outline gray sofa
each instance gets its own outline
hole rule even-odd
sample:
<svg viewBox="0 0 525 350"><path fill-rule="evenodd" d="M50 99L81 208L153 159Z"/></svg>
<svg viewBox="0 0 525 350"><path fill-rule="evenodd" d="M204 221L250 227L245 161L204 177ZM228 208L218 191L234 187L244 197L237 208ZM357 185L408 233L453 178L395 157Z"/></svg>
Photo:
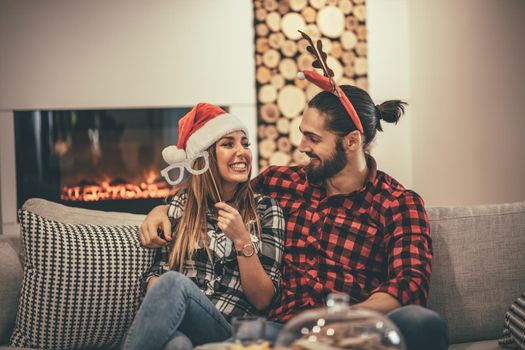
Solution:
<svg viewBox="0 0 525 350"><path fill-rule="evenodd" d="M448 208L428 208L434 247L434 257L429 306L441 314L448 323L451 349L499 349L497 341L502 332L504 316L508 307L525 289L525 202L518 203ZM0 235L0 344L7 344L15 321L18 295L22 276L22 267L19 258L21 247L19 236ZM31 199L24 204L24 208L47 218L67 223L82 223L116 225L121 224L140 224L145 217L138 215L95 211L68 207L39 199ZM9 347L0 345L1 350Z"/></svg>

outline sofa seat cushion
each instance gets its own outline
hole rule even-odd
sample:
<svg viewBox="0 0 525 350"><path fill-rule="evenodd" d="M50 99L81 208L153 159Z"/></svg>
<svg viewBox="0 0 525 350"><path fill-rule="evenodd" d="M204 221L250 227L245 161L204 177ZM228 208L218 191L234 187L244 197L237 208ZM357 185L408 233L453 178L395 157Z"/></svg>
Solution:
<svg viewBox="0 0 525 350"><path fill-rule="evenodd" d="M491 340L487 341L473 342L456 344L449 346L448 350L502 350L499 346L497 340Z"/></svg>
<svg viewBox="0 0 525 350"><path fill-rule="evenodd" d="M141 300L140 280L151 264L153 259L154 251L142 247L137 236L137 226L107 226L66 224L46 219L32 212L21 210L19 216L24 254L24 272L15 329L11 338L11 346L49 349L54 348L68 349L79 348L108 348L117 346L131 323Z"/></svg>

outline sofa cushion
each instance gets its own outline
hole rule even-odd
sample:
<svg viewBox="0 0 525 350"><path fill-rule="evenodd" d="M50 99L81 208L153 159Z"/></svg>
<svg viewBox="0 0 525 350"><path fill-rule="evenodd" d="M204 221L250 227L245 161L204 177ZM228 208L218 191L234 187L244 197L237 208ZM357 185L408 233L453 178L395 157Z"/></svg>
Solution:
<svg viewBox="0 0 525 350"><path fill-rule="evenodd" d="M46 219L32 212L21 210L19 216L24 254L24 273L15 329L11 338L12 345L22 347L51 348L105 348L117 346L132 321L140 302L140 279L152 263L154 251L141 247L137 234L137 226L124 226L80 225L66 224Z"/></svg>
<svg viewBox="0 0 525 350"><path fill-rule="evenodd" d="M456 344L449 346L448 350L501 350L501 349L498 344L498 340L492 340L488 341L472 342L466 343Z"/></svg>
<svg viewBox="0 0 525 350"><path fill-rule="evenodd" d="M504 315L509 306L525 288L525 274L522 269L525 264L525 201L520 203L448 208L428 208L434 252L433 268L428 306L440 313L448 323L450 343L456 343L499 338L503 325Z"/></svg>
<svg viewBox="0 0 525 350"><path fill-rule="evenodd" d="M134 225L138 226L143 222L145 215L117 212L110 212L72 207L60 204L43 199L37 198L31 198L25 202L22 209L35 213L47 219L57 221L68 224L82 224L105 225Z"/></svg>
<svg viewBox="0 0 525 350"><path fill-rule="evenodd" d="M9 337L14 326L16 316L17 306L22 279L22 268L16 252L10 244L6 242L0 242L0 310L2 310L0 313L0 344L4 344L9 341Z"/></svg>

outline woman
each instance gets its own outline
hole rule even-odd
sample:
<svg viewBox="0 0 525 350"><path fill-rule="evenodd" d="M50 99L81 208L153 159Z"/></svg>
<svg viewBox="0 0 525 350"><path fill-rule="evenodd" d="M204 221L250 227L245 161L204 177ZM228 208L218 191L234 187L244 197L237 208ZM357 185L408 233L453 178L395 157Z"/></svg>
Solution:
<svg viewBox="0 0 525 350"><path fill-rule="evenodd" d="M268 308L279 297L280 263L283 249L284 221L282 212L275 200L253 193L249 183L252 158L245 126L237 118L210 104L199 103L179 123L179 138L177 146L170 146L163 151L163 157L171 165L162 172L170 184L178 184L182 180L184 169L191 174L169 204L168 213L172 226L172 236L164 238L171 242L157 252L155 263L145 277L147 293L127 336L124 349L191 349L194 345L225 340L231 336L231 317L258 313Z"/></svg>

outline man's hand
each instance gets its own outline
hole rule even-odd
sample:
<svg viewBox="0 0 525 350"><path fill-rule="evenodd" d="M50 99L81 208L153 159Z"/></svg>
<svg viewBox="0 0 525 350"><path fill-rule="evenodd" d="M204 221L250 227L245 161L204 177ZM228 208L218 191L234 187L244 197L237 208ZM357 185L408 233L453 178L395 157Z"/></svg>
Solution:
<svg viewBox="0 0 525 350"><path fill-rule="evenodd" d="M360 303L352 305L352 306L365 308L373 310L381 313L386 314L402 306L397 299L387 293L381 292L377 292L372 294L368 299Z"/></svg>
<svg viewBox="0 0 525 350"><path fill-rule="evenodd" d="M171 241L171 224L167 215L168 205L161 205L152 209L148 214L140 227L139 236L142 245L148 248L158 248L164 245L169 241ZM157 233L157 229L163 229L165 239L162 239Z"/></svg>

